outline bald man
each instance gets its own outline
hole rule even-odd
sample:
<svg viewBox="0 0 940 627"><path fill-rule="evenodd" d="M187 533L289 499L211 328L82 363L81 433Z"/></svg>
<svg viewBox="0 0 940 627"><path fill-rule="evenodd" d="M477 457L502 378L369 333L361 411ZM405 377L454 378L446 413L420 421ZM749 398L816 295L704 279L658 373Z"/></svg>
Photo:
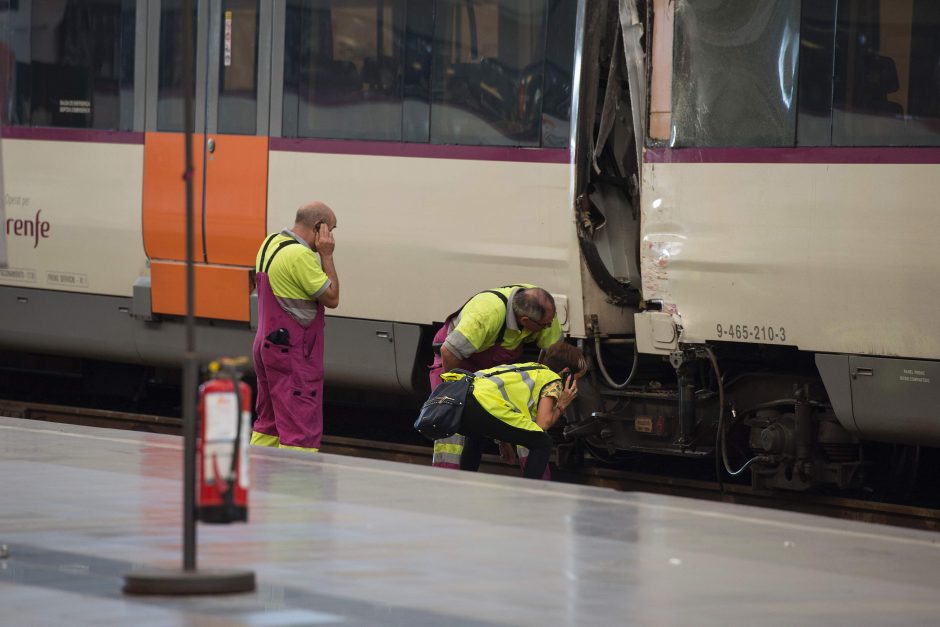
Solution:
<svg viewBox="0 0 940 627"><path fill-rule="evenodd" d="M323 423L322 404L323 400L324 308L336 308L339 302L339 283L333 259L335 244L332 233L337 223L334 211L318 200L298 208L294 227L267 236L258 253L255 266L258 301L258 326L253 346L253 357L257 378L256 418L250 444L315 452L319 450Z"/></svg>

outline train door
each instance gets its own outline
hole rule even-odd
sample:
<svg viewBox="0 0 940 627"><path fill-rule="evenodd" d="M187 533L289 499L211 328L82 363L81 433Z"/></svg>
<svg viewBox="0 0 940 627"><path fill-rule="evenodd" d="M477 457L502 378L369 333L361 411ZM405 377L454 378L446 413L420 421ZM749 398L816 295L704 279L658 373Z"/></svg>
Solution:
<svg viewBox="0 0 940 627"><path fill-rule="evenodd" d="M152 312L182 316L186 311L185 268L185 198L181 179L184 169L184 139L182 59L183 55L183 19L193 20L195 41L194 214L196 277L195 315L199 317L248 322L251 272L258 246L265 234L268 169L271 3L258 0L193 0L194 14L184 17L181 0L158 0L149 4L143 200L143 234L145 250L150 260Z"/></svg>

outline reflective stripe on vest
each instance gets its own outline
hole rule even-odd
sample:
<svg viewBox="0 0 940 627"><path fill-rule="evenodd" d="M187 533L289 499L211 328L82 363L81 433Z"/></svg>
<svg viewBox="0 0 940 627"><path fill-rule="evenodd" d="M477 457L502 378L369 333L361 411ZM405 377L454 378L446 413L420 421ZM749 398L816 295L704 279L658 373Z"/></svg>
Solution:
<svg viewBox="0 0 940 627"><path fill-rule="evenodd" d="M432 465L458 468L466 439L464 435L456 434L453 436L435 441L433 447Z"/></svg>

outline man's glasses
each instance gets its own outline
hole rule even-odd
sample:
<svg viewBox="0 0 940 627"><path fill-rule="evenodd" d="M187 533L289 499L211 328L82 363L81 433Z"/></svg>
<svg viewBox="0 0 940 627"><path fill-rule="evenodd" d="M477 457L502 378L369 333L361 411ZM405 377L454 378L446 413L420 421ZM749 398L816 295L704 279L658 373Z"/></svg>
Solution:
<svg viewBox="0 0 940 627"><path fill-rule="evenodd" d="M551 325L555 317L551 317L545 322L537 321L530 318L530 321L535 325L541 330L545 329Z"/></svg>

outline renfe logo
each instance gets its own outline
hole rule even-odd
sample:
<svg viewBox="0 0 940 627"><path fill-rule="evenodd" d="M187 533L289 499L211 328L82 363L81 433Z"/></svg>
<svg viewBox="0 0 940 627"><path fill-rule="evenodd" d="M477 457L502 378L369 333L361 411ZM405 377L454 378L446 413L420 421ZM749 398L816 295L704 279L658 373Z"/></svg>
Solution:
<svg viewBox="0 0 940 627"><path fill-rule="evenodd" d="M49 222L40 219L41 209L39 209L33 218L24 219L20 218L6 218L6 236L28 237L33 239L33 248L37 248L39 240L49 238L49 233L51 226Z"/></svg>

